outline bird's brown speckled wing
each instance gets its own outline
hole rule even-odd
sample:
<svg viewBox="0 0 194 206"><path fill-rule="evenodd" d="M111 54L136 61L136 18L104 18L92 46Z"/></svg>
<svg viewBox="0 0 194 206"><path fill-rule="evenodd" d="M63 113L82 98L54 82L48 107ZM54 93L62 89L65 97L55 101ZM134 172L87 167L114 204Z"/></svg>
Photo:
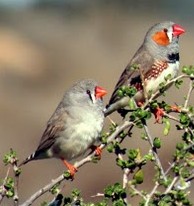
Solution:
<svg viewBox="0 0 194 206"><path fill-rule="evenodd" d="M154 61L154 60L144 47L143 46L139 48L139 49L134 56L121 75L116 85L109 102L109 105L113 104L115 102L120 99L117 95L117 92L120 87L124 85L129 86L135 86L135 84L141 85L141 81L140 74L138 67L141 68L143 73L145 73L150 70L151 67L152 69L152 65ZM137 67L136 71L135 69L134 71L133 67L135 64Z"/></svg>

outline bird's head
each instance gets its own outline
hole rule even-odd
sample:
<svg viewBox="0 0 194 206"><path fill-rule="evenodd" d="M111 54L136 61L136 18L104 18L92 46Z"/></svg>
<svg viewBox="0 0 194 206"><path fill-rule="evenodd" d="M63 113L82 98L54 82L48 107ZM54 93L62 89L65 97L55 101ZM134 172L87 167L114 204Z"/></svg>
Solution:
<svg viewBox="0 0 194 206"><path fill-rule="evenodd" d="M174 50L175 53L178 53L178 42L179 36L185 33L185 29L179 25L174 23L175 22L168 21L167 21L160 23L156 24L149 29L145 37L144 42L145 46L154 54L159 56L162 54L166 54L166 51Z"/></svg>

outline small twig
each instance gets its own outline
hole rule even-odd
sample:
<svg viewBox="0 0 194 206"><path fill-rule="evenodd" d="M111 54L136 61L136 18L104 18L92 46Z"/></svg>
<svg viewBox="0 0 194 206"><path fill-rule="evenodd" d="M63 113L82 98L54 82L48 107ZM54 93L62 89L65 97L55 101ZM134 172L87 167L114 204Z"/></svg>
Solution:
<svg viewBox="0 0 194 206"><path fill-rule="evenodd" d="M128 177L130 170L128 168L124 168L123 171L123 188L126 189L128 182ZM124 199L123 199L126 205L128 205L128 201L126 196ZM118 154L118 158L122 160L123 160L123 158L121 154Z"/></svg>
<svg viewBox="0 0 194 206"><path fill-rule="evenodd" d="M194 132L193 129L190 128L189 126L187 129L184 130L188 132L189 131L193 137L194 136L194 133L193 133ZM189 129L187 130L187 129Z"/></svg>
<svg viewBox="0 0 194 206"><path fill-rule="evenodd" d="M130 171L128 168L125 168L123 171L123 188L126 189L128 184L128 178ZM127 206L128 204L128 202L127 195L124 199L124 201L126 204Z"/></svg>
<svg viewBox="0 0 194 206"><path fill-rule="evenodd" d="M190 76L186 75L182 74L184 75L181 75L167 82L166 83L164 86L165 88L169 88L167 87L169 86L173 83L180 79L185 78L190 78ZM159 94L160 96L160 90L157 91L151 95L151 96L146 102L145 101L144 108L148 106Z"/></svg>
<svg viewBox="0 0 194 206"><path fill-rule="evenodd" d="M128 103L130 99L127 95L126 97L124 97L112 104L106 109L105 109L104 113L105 117L109 115L115 111L121 108L123 108L128 105Z"/></svg>
<svg viewBox="0 0 194 206"><path fill-rule="evenodd" d="M3 181L3 183L0 187L1 192L0 195L0 205L2 203L3 199L6 194L5 184L6 184L7 179L9 175L10 169L10 168L9 166L5 177Z"/></svg>
<svg viewBox="0 0 194 206"><path fill-rule="evenodd" d="M163 115L163 116L175 121L179 123L180 123L180 120L177 118L171 115L166 113L165 111Z"/></svg>
<svg viewBox="0 0 194 206"><path fill-rule="evenodd" d="M60 175L60 176L53 180L48 184L39 190L35 193L27 200L22 204L19 206L28 206L32 204L35 200L48 191L52 188L55 184L60 183L64 180L64 175Z"/></svg>
<svg viewBox="0 0 194 206"><path fill-rule="evenodd" d="M104 197L104 194L102 193L98 193L95 195L90 196L93 198L98 197Z"/></svg>
<svg viewBox="0 0 194 206"><path fill-rule="evenodd" d="M175 162L171 163L173 164L169 163L170 165L167 169L164 174L167 175L175 165ZM194 145L194 143L192 143L192 144L188 146L185 148L184 147L184 151L186 151L193 147Z"/></svg>
<svg viewBox="0 0 194 206"><path fill-rule="evenodd" d="M164 193L164 194L168 194L174 186L179 177L180 176L175 176L171 183L167 188Z"/></svg>
<svg viewBox="0 0 194 206"><path fill-rule="evenodd" d="M186 151L190 149L194 146L194 142L192 142L191 145L187 146L184 150Z"/></svg>
<svg viewBox="0 0 194 206"><path fill-rule="evenodd" d="M132 184L128 184L129 187L137 194L145 200L147 199L145 195L143 195L141 191L140 191Z"/></svg>
<svg viewBox="0 0 194 206"><path fill-rule="evenodd" d="M153 153L155 160L156 163L158 167L159 168L163 179L166 181L167 179L165 174L161 163L158 155L154 148L153 141L148 129L147 125L145 123L143 124L144 128L144 129L148 138L148 141L152 149L152 153Z"/></svg>
<svg viewBox="0 0 194 206"><path fill-rule="evenodd" d="M194 178L194 169L193 169L191 174L190 177L186 178L185 181L188 182L193 180Z"/></svg>
<svg viewBox="0 0 194 206"><path fill-rule="evenodd" d="M190 80L190 83L188 92L185 100L184 107L182 108L186 109L188 105L189 99L190 99L193 88L193 82L194 81Z"/></svg>
<svg viewBox="0 0 194 206"><path fill-rule="evenodd" d="M169 163L170 165L165 172L165 175L167 175L175 165L175 162L171 163L173 164Z"/></svg>
<svg viewBox="0 0 194 206"><path fill-rule="evenodd" d="M109 117L111 116L107 116L108 120L110 121L111 125L116 126L116 123Z"/></svg>
<svg viewBox="0 0 194 206"><path fill-rule="evenodd" d="M15 193L13 198L14 200L14 205L17 206L18 206L19 202L18 190L19 184L19 174L17 174L18 167L17 166L17 162L14 162L13 165L14 177L16 178L14 180L15 184L14 189L14 193Z"/></svg>
<svg viewBox="0 0 194 206"><path fill-rule="evenodd" d="M128 182L128 177L130 170L128 168L124 168L123 171L123 189L126 189ZM120 154L118 154L117 157L121 160L123 160L123 156ZM126 196L124 199L123 199L126 205L128 205L128 201Z"/></svg>
<svg viewBox="0 0 194 206"><path fill-rule="evenodd" d="M125 168L123 172L123 188L126 188L128 184L128 177L130 172L129 168Z"/></svg>
<svg viewBox="0 0 194 206"><path fill-rule="evenodd" d="M149 204L149 202L152 197L156 191L159 185L159 184L160 183L156 182L154 187L150 193L151 194L147 195L145 205L146 206L150 205Z"/></svg>

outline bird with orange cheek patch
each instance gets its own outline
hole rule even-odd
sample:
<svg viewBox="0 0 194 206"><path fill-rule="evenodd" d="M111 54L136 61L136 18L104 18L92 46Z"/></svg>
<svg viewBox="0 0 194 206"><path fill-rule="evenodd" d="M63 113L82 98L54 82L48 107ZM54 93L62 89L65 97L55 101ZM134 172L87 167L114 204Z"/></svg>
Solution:
<svg viewBox="0 0 194 206"><path fill-rule="evenodd" d="M137 93L135 94L134 99L137 105L142 104L145 100L145 91L148 98L154 93L159 90L161 83L165 81L166 77L170 75L171 79L177 77L179 69L179 46L178 42L179 40L179 36L185 32L185 31L181 26L170 21L160 23L156 24L149 29L144 39L143 43L137 51L134 56L121 75L117 83L113 92L106 110L104 115L107 115L109 109L114 103L123 98L118 95L118 90L123 86L133 86L137 89ZM125 109L119 109L118 112L123 116L125 116ZM139 69L134 69L134 65L137 65ZM161 110L159 113L161 114Z"/></svg>

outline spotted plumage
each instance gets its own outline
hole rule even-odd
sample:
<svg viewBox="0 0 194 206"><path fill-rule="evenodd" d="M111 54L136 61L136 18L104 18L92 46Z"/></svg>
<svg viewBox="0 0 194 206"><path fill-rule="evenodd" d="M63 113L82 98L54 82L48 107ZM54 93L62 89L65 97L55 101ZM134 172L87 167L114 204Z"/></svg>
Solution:
<svg viewBox="0 0 194 206"><path fill-rule="evenodd" d="M152 78L155 79L166 69L168 68L168 64L165 60L164 62L162 61L156 61L153 65L151 69L146 73L145 72L144 81L146 82L152 79Z"/></svg>

